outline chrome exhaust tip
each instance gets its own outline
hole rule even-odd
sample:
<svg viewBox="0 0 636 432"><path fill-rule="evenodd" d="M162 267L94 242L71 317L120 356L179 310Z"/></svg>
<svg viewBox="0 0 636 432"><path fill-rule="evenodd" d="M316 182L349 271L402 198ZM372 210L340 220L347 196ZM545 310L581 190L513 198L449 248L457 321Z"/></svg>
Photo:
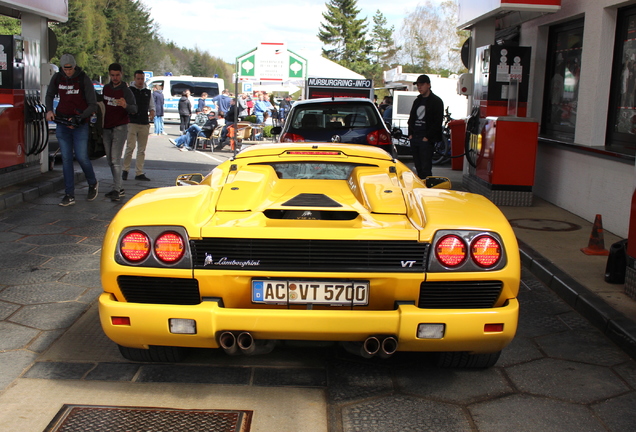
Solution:
<svg viewBox="0 0 636 432"><path fill-rule="evenodd" d="M363 343L362 349L362 353L363 357L370 358L377 354L381 348L381 344L378 338L374 336L369 336Z"/></svg>
<svg viewBox="0 0 636 432"><path fill-rule="evenodd" d="M254 337L248 332L242 332L236 337L236 342L237 346L241 349L242 353L247 355L252 354L255 350Z"/></svg>
<svg viewBox="0 0 636 432"><path fill-rule="evenodd" d="M238 354L238 350L239 348L236 342L237 342L236 336L231 332L227 331L222 333L219 337L219 344L224 351L229 355L234 355Z"/></svg>
<svg viewBox="0 0 636 432"><path fill-rule="evenodd" d="M383 358L387 358L394 354L397 350L398 346L398 341L394 336L390 336L383 339L381 343L381 347L380 351L379 356Z"/></svg>

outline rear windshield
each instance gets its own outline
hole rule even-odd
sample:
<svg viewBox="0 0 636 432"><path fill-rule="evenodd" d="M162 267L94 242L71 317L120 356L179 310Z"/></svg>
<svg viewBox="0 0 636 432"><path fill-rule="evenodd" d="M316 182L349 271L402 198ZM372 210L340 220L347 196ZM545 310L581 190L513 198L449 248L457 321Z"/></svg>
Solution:
<svg viewBox="0 0 636 432"><path fill-rule="evenodd" d="M267 164L273 167L279 179L301 179L324 180L344 180L348 179L351 173L356 166L363 166L359 164L343 163L329 162L284 162Z"/></svg>
<svg viewBox="0 0 636 432"><path fill-rule="evenodd" d="M218 83L199 81L182 80L178 81L174 79L171 83L171 87L170 91L172 96L181 96L186 89L190 90L191 96L194 97L200 97L203 92L207 93L209 98L219 95Z"/></svg>
<svg viewBox="0 0 636 432"><path fill-rule="evenodd" d="M374 127L379 124L379 117L373 105L369 103L326 103L313 105L311 104L295 107L290 127L293 129L340 129L365 128Z"/></svg>

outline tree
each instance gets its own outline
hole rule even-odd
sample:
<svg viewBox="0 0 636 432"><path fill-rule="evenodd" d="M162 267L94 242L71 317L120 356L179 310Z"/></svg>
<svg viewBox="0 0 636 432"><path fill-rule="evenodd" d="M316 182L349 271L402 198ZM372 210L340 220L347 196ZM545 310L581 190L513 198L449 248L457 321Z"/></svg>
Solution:
<svg viewBox="0 0 636 432"><path fill-rule="evenodd" d="M456 31L457 21L457 3L453 0L447 0L436 6L429 0L425 4L420 5L405 18L400 33L400 39L404 47L399 56L406 72L438 73L442 71L459 72L463 69L461 62L459 49L468 36L466 32L460 32Z"/></svg>
<svg viewBox="0 0 636 432"><path fill-rule="evenodd" d="M21 21L17 19L9 17L4 16L0 16L0 34L5 35L17 35L21 34Z"/></svg>
<svg viewBox="0 0 636 432"><path fill-rule="evenodd" d="M402 48L395 45L394 36L395 29L394 26L387 28L387 21L382 12L378 9L373 17L374 26L371 32L371 41L373 60L376 64L385 65L390 65L395 59L397 52Z"/></svg>
<svg viewBox="0 0 636 432"><path fill-rule="evenodd" d="M327 11L322 14L327 23L322 22L318 37L323 44L332 48L328 49L322 48L323 56L363 75L370 69L369 59L372 48L366 38L367 23L366 18L362 19L357 18L360 11L357 7L357 0L331 0L326 5Z"/></svg>

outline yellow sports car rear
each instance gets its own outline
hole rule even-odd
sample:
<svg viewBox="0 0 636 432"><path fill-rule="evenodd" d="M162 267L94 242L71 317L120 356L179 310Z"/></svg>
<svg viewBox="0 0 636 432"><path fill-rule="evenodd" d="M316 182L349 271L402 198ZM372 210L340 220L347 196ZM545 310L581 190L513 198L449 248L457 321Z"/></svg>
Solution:
<svg viewBox="0 0 636 432"><path fill-rule="evenodd" d="M347 350L368 357L376 355L387 357L399 351L437 352L441 366L489 367L496 362L501 350L513 339L517 327L520 268L518 247L512 229L497 207L480 195L428 187L403 164L381 150L367 146L319 143L303 144L278 144L255 145L215 168L197 185L146 190L129 201L114 218L104 239L100 270L104 289L99 302L102 327L127 359L146 361L179 360L186 347L221 348L232 354L267 352L286 340L337 341Z"/></svg>

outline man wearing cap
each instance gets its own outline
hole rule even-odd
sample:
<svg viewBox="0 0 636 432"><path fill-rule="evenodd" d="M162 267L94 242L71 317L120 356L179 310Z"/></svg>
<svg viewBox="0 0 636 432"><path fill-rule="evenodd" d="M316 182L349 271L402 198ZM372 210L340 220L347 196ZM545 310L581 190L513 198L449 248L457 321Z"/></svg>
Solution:
<svg viewBox="0 0 636 432"><path fill-rule="evenodd" d="M60 60L60 65L62 70L53 75L47 90L45 101L47 107L46 120L51 121L57 118L66 120L68 124L58 124L56 128L56 135L62 156L65 188L65 195L59 205L66 206L75 205L74 174L74 156L84 173L89 186L87 200L91 201L95 199L98 193L98 183L88 153L88 147L89 129L88 120L98 107L94 87L89 77L76 64L74 57L70 54L63 54ZM59 95L59 102L54 114L53 107L53 102L56 95Z"/></svg>
<svg viewBox="0 0 636 432"><path fill-rule="evenodd" d="M431 91L431 87L430 78L426 75L420 75L414 85L416 85L419 93L412 106L408 122L408 131L413 157L414 163L418 176L422 179L432 175L432 161L435 143L442 140L444 105L442 100Z"/></svg>

